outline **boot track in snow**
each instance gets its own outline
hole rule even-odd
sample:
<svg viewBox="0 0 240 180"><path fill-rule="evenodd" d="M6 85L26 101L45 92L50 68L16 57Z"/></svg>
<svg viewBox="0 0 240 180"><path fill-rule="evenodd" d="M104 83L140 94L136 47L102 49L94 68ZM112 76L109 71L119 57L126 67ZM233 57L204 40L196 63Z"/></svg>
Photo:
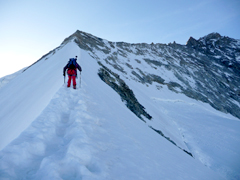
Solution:
<svg viewBox="0 0 240 180"><path fill-rule="evenodd" d="M44 178L42 175L46 175L47 179L51 178L56 179L81 179L82 175L94 177L95 171L99 175L100 168L93 162L92 153L95 151L89 138L98 124L98 118L91 117L87 109L86 102L83 100L87 98L79 88L77 91L73 89L62 87L56 94L42 113L31 125L28 129L23 132L20 136L9 145L10 147L0 153L0 178L21 179L35 179L39 177ZM8 171L13 171L18 168L18 171L12 174L15 176L10 176ZM13 154L11 159L7 158L4 154Z"/></svg>

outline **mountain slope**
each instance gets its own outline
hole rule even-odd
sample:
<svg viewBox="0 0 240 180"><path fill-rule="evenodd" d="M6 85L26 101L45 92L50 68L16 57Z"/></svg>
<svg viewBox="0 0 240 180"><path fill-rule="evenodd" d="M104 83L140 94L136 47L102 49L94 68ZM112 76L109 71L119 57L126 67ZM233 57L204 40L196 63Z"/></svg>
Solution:
<svg viewBox="0 0 240 180"><path fill-rule="evenodd" d="M225 177L236 180L239 176L239 140L240 134L238 130L240 126L239 119L214 109L211 103L212 99L194 82L197 76L186 76L185 73L190 71L191 60L185 52L196 51L190 47L173 44L167 46L158 44L159 50L146 44L133 45L126 43L115 43L100 39L89 34L78 31L65 40L62 45L45 56L0 90L0 96L5 98L1 105L2 108L10 98L7 94L16 95L15 99L1 111L1 147L5 148L0 152L0 177L16 179L19 177L27 179L156 179L207 179L220 179ZM83 68L81 88L76 91L62 87L63 82L62 69L68 58L76 55L80 57L79 62ZM195 73L202 70L203 61L199 66L191 66L196 69ZM16 105L20 101L25 102L20 106ZM226 108L224 104L215 106ZM187 67L188 71L181 66ZM200 97L196 96L197 92Z"/></svg>
<svg viewBox="0 0 240 180"><path fill-rule="evenodd" d="M20 134L23 130L27 128L30 124L42 111L46 107L49 102L51 98L61 86L63 82L62 73L62 67L66 64L66 60L71 55L73 50L80 50L74 45L70 45L67 47L62 47L68 49L64 51L60 51L56 50L48 55L49 56L44 57L37 63L30 68L27 69L21 74L16 77L8 84L1 89L0 90L0 100L1 98L0 107L1 107L0 120L1 125L0 128L0 150ZM57 53L53 56L55 52Z"/></svg>

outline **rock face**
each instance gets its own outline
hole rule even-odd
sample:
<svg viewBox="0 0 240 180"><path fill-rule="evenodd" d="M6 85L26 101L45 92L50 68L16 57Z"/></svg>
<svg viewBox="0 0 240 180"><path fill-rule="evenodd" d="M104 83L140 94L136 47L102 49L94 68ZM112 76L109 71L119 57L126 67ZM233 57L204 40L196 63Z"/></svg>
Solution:
<svg viewBox="0 0 240 180"><path fill-rule="evenodd" d="M190 37L189 40L188 40L186 45L189 47L196 46L198 45L198 41L192 37Z"/></svg>
<svg viewBox="0 0 240 180"><path fill-rule="evenodd" d="M220 64L225 65L225 67L229 67L237 73L239 73L240 69L240 44L239 40L237 40L227 37L222 37L220 34L216 33L212 33L202 38L201 38L193 43L191 42L194 40L190 40L191 38L189 40L187 44L187 46L189 46L202 53L203 53L210 58L216 61Z"/></svg>
<svg viewBox="0 0 240 180"><path fill-rule="evenodd" d="M197 40L191 36L186 45L181 45L176 43L170 44L147 44L145 43L133 44L122 42L111 42L80 31L77 31L62 43L65 43L72 39L77 43L79 47L89 52L89 54L99 62L99 76L105 82L113 88L113 81L104 79L103 73L109 73L105 67L112 66L115 71L113 73L118 76L133 80L148 86L156 86L160 91L162 86L166 86L171 90L177 93L182 93L189 97L209 104L216 109L223 112L231 114L240 119L240 69L240 40L233 39L228 37L224 37L217 33L212 33ZM117 78L112 75L119 86L114 90L121 95L118 91L126 91L130 90L120 86L127 86L127 82L120 83L121 80ZM141 114L149 119L151 115L134 112L137 114ZM144 108L135 108L135 110L144 112Z"/></svg>
<svg viewBox="0 0 240 180"><path fill-rule="evenodd" d="M144 107L139 103L135 96L133 92L119 76L103 65L99 62L99 64L103 67L100 69L98 74L100 78L117 92L120 96L122 100L123 101L125 102L127 107L138 117L145 122L145 121L142 116L144 116L149 120L151 120L152 117L146 112Z"/></svg>

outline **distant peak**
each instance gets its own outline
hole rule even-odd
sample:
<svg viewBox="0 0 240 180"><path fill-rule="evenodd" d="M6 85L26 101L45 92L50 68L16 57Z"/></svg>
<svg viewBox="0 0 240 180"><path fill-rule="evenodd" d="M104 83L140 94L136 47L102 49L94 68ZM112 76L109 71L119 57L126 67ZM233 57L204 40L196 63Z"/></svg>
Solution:
<svg viewBox="0 0 240 180"><path fill-rule="evenodd" d="M192 37L190 37L186 44L188 46L196 46L198 43L198 41Z"/></svg>
<svg viewBox="0 0 240 180"><path fill-rule="evenodd" d="M188 46L197 46L199 42L203 42L204 40L204 42L212 39L218 40L219 39L222 37L219 33L215 32L211 33L205 36L200 38L197 40L192 37L190 37L186 44Z"/></svg>
<svg viewBox="0 0 240 180"><path fill-rule="evenodd" d="M83 37L89 37L93 38L96 37L88 33L78 30L71 35L65 39L64 40L62 44L65 44L74 39L78 39L79 43L80 42L85 38Z"/></svg>
<svg viewBox="0 0 240 180"><path fill-rule="evenodd" d="M212 33L211 33L204 37L206 39L218 39L222 37L219 33L214 32Z"/></svg>
<svg viewBox="0 0 240 180"><path fill-rule="evenodd" d="M77 36L82 35L92 36L95 37L95 36L89 33L78 30L72 35L79 35Z"/></svg>

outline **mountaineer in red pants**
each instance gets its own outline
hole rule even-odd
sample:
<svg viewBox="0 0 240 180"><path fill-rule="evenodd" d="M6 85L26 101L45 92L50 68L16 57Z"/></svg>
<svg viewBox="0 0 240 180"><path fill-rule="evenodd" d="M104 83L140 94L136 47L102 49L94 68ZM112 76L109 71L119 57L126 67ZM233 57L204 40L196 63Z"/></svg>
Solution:
<svg viewBox="0 0 240 180"><path fill-rule="evenodd" d="M77 73L77 69L81 72L82 70L80 65L76 62L77 60L77 55L76 58L70 58L68 64L64 67L63 72L63 76L65 76L65 73L67 69L68 78L69 76L67 87L70 87L71 85L71 80L73 80L73 88L76 89L76 81Z"/></svg>

